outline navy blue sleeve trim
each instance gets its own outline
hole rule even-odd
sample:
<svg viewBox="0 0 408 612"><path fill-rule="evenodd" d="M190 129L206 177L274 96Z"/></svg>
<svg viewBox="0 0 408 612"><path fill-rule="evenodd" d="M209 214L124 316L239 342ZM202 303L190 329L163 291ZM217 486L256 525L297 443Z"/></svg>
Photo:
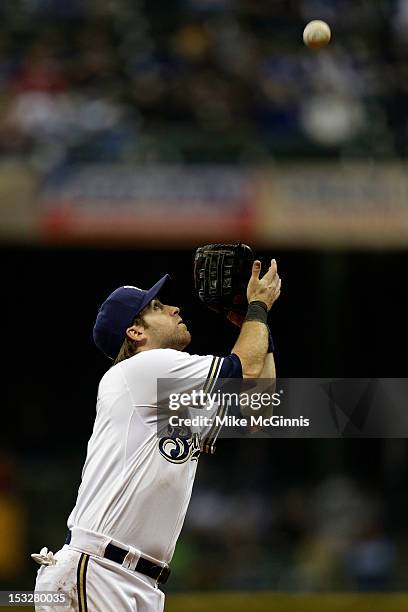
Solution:
<svg viewBox="0 0 408 612"><path fill-rule="evenodd" d="M243 378L242 370L242 366L239 357L235 354L231 354L224 358L222 366L219 373L218 378Z"/></svg>

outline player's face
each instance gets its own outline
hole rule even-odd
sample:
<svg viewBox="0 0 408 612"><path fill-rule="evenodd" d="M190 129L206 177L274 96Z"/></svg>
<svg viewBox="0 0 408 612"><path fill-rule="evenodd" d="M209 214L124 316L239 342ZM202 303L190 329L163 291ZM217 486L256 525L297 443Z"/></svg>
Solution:
<svg viewBox="0 0 408 612"><path fill-rule="evenodd" d="M180 310L178 307L162 304L159 299L155 298L150 303L146 310L142 313L148 327L146 328L145 333L152 343L162 348L172 348L178 350L182 350L191 342L191 335L182 319L180 315Z"/></svg>

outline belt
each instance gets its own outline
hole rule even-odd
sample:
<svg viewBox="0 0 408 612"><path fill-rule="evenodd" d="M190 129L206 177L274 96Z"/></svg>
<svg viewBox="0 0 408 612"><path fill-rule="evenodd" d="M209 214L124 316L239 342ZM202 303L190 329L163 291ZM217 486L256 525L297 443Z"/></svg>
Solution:
<svg viewBox="0 0 408 612"><path fill-rule="evenodd" d="M158 565L143 557L140 557L134 569L134 570L150 577L157 581L158 584L165 584L170 574L170 570L168 566ZM122 565L125 558L128 552L129 551L110 543L106 547L103 557ZM68 530L65 542L65 544L69 545L71 541L71 531Z"/></svg>

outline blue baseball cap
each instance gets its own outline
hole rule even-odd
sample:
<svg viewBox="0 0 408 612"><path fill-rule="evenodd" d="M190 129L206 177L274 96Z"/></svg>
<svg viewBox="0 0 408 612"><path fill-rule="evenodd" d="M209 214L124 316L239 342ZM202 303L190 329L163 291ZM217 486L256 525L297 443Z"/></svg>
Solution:
<svg viewBox="0 0 408 612"><path fill-rule="evenodd" d="M96 345L105 355L114 360L117 356L125 338L126 330L132 323L134 319L152 299L156 297L170 276L167 274L148 290L144 290L134 286L122 286L112 292L99 309L95 324L93 330L93 338Z"/></svg>

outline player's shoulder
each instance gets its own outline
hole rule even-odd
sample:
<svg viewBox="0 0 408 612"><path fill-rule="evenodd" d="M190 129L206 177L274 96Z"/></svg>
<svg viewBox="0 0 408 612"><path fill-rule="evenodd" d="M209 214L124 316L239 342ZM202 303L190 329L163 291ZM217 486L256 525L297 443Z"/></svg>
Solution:
<svg viewBox="0 0 408 612"><path fill-rule="evenodd" d="M163 361L172 360L179 358L179 356L184 354L182 352L174 349L166 348L159 348L157 349L152 349L140 352L127 360L125 360L133 365L139 364L159 362Z"/></svg>
<svg viewBox="0 0 408 612"><path fill-rule="evenodd" d="M140 352L116 365L126 370L129 369L135 370L135 369L158 368L162 365L182 360L189 357L189 355L178 350L167 348L160 348L156 349L152 349Z"/></svg>
<svg viewBox="0 0 408 612"><path fill-rule="evenodd" d="M207 364L207 362L211 362L212 356L207 356L191 355L183 351L169 348L160 348L141 352L123 361L118 364L124 373L159 374L164 372L175 371L193 366L195 364Z"/></svg>

